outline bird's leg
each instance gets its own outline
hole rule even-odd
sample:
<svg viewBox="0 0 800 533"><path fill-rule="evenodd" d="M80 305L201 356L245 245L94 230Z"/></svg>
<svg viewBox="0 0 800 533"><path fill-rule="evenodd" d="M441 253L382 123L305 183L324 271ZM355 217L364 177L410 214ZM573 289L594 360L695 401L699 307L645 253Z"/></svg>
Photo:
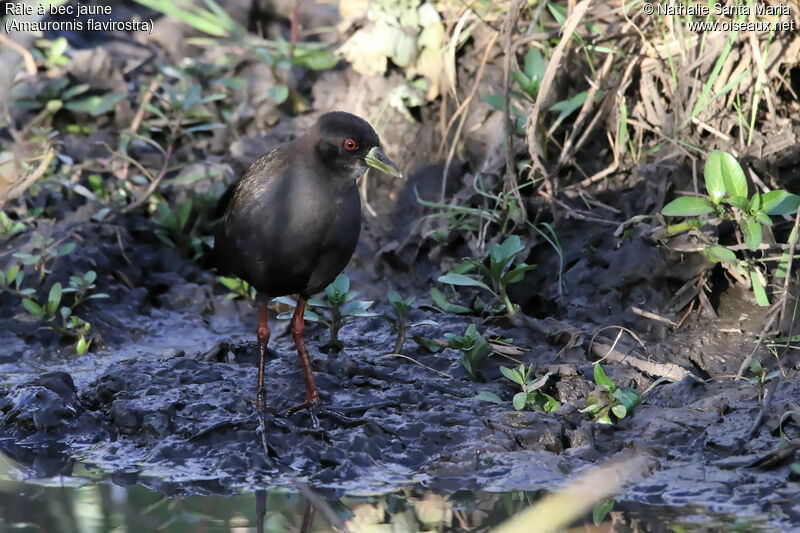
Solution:
<svg viewBox="0 0 800 533"><path fill-rule="evenodd" d="M306 388L306 398L305 407L313 407L319 405L319 395L313 377L308 354L304 342L304 312L306 304L306 299L301 296L295 309L291 324L292 334L299 357Z"/></svg>
<svg viewBox="0 0 800 533"><path fill-rule="evenodd" d="M260 356L258 374L257 403L257 410L263 413L266 409L266 391L264 385L264 380L266 357L266 351L270 336L270 331L267 316L267 301L265 296L259 294L259 319L257 332L257 336Z"/></svg>

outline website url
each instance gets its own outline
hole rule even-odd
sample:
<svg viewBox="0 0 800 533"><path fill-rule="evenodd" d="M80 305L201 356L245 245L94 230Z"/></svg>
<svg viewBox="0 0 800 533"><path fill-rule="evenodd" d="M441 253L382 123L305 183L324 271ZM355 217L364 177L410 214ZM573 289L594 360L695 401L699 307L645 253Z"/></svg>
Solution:
<svg viewBox="0 0 800 533"><path fill-rule="evenodd" d="M713 32L717 31L728 32L736 31L749 32L793 31L797 28L793 19L788 21L773 22L767 21L733 21L729 20L723 21L689 21L687 25L688 31L699 32Z"/></svg>

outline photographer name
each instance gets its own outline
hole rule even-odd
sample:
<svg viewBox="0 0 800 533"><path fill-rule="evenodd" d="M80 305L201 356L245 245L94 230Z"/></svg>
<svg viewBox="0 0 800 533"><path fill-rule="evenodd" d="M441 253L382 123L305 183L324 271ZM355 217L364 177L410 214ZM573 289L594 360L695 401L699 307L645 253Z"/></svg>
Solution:
<svg viewBox="0 0 800 533"><path fill-rule="evenodd" d="M731 17L734 16L788 16L792 14L788 4L782 4L770 5L763 2L756 2L751 5L742 4L732 5L727 5L719 3L705 4L691 4L687 5L678 2L666 4L658 3L656 5L657 9L655 14L667 16L706 16L710 15Z"/></svg>

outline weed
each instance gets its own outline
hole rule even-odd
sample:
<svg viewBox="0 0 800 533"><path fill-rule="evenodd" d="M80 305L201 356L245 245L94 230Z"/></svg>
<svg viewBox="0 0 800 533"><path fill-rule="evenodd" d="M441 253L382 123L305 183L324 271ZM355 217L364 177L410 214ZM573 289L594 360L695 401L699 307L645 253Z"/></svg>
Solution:
<svg viewBox="0 0 800 533"><path fill-rule="evenodd" d="M339 274L335 280L325 290L325 299L315 297L308 300L304 315L306 321L319 323L324 325L330 330L330 339L327 344L327 348L337 351L342 349L343 344L339 339L339 331L344 324L356 318L378 316L368 310L373 301L356 300L357 292L349 290L350 282L349 277L345 274ZM291 310L278 315L279 320L291 318L297 303L289 297L278 297L271 301L290 306ZM323 309L329 310L330 316L325 318L320 314Z"/></svg>
<svg viewBox="0 0 800 533"><path fill-rule="evenodd" d="M25 224L21 222L17 221L13 221L2 211L0 211L0 235L4 235L8 236L23 232L26 228Z"/></svg>
<svg viewBox="0 0 800 533"><path fill-rule="evenodd" d="M469 286L481 288L490 292L501 304L500 306L486 306L485 310L490 313L496 313L504 309L509 316L517 312L519 307L511 302L507 294L507 286L520 281L524 278L526 272L536 267L536 265L519 264L511 268L517 256L525 248L517 235L511 235L502 243L496 243L491 246L489 256L489 266L485 265L483 260L467 259L448 273L438 278L439 282L457 286ZM477 277L466 275L477 269ZM488 280L491 286L482 280Z"/></svg>
<svg viewBox="0 0 800 533"><path fill-rule="evenodd" d="M152 220L163 229L154 230L155 235L161 240L172 247L191 251L195 259L201 256L203 251L203 240L193 232L193 228L187 226L192 209L193 200L187 199L177 211L172 211L165 202L158 202L155 215Z"/></svg>
<svg viewBox="0 0 800 533"><path fill-rule="evenodd" d="M46 274L50 272L47 268L47 264L51 261L69 254L75 249L76 244L73 242L67 242L55 248L55 243L51 240L47 240L38 232L34 232L32 236L32 244L37 253L18 252L14 253L13 257L20 259L24 265L33 265L35 270L39 272L39 278L40 284L44 279Z"/></svg>
<svg viewBox="0 0 800 533"><path fill-rule="evenodd" d="M534 379L530 379L533 373L533 365L529 365L527 369L522 363L517 369L500 366L500 371L507 378L521 387L521 392L516 393L511 401L515 410L521 410L530 405L534 410L544 412L553 412L562 404L551 396L541 391L548 381L551 374L549 372ZM500 403L503 401L496 395L489 392L483 392L479 394L479 399Z"/></svg>
<svg viewBox="0 0 800 533"><path fill-rule="evenodd" d="M674 200L662 208L662 214L671 217L680 216L689 218L680 223L667 226L667 233L671 235L727 220L734 222L737 227L737 240L742 243L751 251L757 251L762 243L764 227L772 226L770 215L794 214L800 205L800 196L781 190L775 190L762 194L756 193L748 199L748 186L743 169L732 155L721 151L713 151L708 157L704 170L707 195L702 197L686 196ZM739 258L733 246L725 246L707 241L703 252L711 261L721 263L736 277L749 277L757 303L762 306L770 305L763 273L755 266L756 260ZM788 250L781 259L778 276L788 261ZM790 240L796 238L792 233Z"/></svg>
<svg viewBox="0 0 800 533"><path fill-rule="evenodd" d="M781 374L780 370L775 370L771 372L767 372L767 369L763 367L760 361L753 359L750 364L750 370L753 375L748 381L753 385L757 387L759 392L759 400L763 399L764 387L770 381L779 378Z"/></svg>
<svg viewBox="0 0 800 533"><path fill-rule="evenodd" d="M444 334L450 347L461 351L461 356L462 364L472 377L475 378L485 359L493 353L491 346L488 342L478 331L474 324L470 324L463 335L458 335L450 333Z"/></svg>
<svg viewBox="0 0 800 533"><path fill-rule="evenodd" d="M611 414L615 415L620 420L631 414L636 406L642 403L641 397L633 388L618 388L606 374L600 364L594 364L594 380L601 393L597 395L590 395L586 401L586 406L581 412L588 412L595 421L605 424L612 424Z"/></svg>
<svg viewBox="0 0 800 533"><path fill-rule="evenodd" d="M231 292L226 296L230 299L234 299L238 297L253 300L256 298L256 292L255 288L245 281L237 277L230 277L220 276L217 280Z"/></svg>
<svg viewBox="0 0 800 533"><path fill-rule="evenodd" d="M425 320L411 324L406 324L407 314L415 300L414 296L404 299L394 290L388 291L388 299L390 303L393 315L384 314L380 316L391 323L397 334L397 336L393 352L397 354L401 353L406 338L406 334L409 328L421 325L433 325L438 326L437 322L430 320Z"/></svg>
<svg viewBox="0 0 800 533"><path fill-rule="evenodd" d="M34 293L22 299L22 305L31 316L44 323L44 327L54 330L76 341L75 348L77 355L83 355L91 345L92 339L88 336L92 325L72 312L86 300L96 298L107 298L106 294L101 293L89 294L90 290L95 287L94 282L96 275L95 271L90 271L82 276L71 276L70 281L70 288L62 289L61 283L57 282L52 285L48 294L46 302L39 304ZM72 305L62 305L63 295L66 293L74 293Z"/></svg>

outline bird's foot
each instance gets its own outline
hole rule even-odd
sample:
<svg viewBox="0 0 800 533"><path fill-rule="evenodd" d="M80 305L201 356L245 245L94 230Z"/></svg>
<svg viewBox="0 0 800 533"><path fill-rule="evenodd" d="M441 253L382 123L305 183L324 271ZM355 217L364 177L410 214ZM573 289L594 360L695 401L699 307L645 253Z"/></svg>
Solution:
<svg viewBox="0 0 800 533"><path fill-rule="evenodd" d="M315 396L312 398L307 400L301 404L283 411L282 416L286 417L290 417L300 411L307 410L312 421L312 425L315 430L320 428L319 420L316 412L321 409L319 396Z"/></svg>

